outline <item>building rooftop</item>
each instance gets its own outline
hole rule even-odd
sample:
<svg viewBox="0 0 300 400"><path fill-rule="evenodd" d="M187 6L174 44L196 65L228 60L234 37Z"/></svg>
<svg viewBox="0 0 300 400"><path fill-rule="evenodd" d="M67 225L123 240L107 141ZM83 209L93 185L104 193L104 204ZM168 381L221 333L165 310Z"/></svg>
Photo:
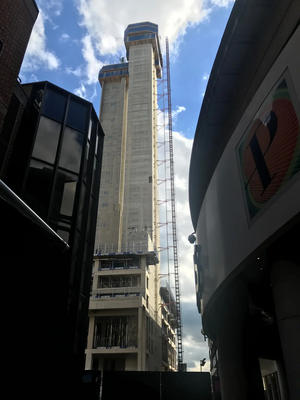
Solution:
<svg viewBox="0 0 300 400"><path fill-rule="evenodd" d="M147 21L128 25L124 33L124 39L126 50L126 56L129 61L129 50L130 46L143 44L146 43L151 43L153 47L155 58L155 64L158 78L161 78L161 69L163 66L163 61L161 49L160 40L158 32L158 25Z"/></svg>

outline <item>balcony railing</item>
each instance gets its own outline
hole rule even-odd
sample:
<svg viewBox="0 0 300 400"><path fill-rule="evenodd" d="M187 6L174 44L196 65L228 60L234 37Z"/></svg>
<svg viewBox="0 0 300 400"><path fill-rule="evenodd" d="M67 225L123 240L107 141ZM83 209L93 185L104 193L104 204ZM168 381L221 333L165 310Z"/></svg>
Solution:
<svg viewBox="0 0 300 400"><path fill-rule="evenodd" d="M145 240L139 241L134 241L124 244L119 247L115 244L99 244L95 246L94 254L97 255L124 254L142 254L153 253L157 254L157 250L151 241L150 243Z"/></svg>
<svg viewBox="0 0 300 400"><path fill-rule="evenodd" d="M110 337L99 338L95 338L95 340L93 348L96 349L111 349L130 348L137 348L138 346L138 340L137 336L125 337L118 338L112 337L108 336Z"/></svg>
<svg viewBox="0 0 300 400"><path fill-rule="evenodd" d="M112 288L100 288L92 291L91 294L91 298L95 299L100 298L118 297L122 298L123 297L137 297L142 296L144 298L145 294L144 290L140 287L114 287Z"/></svg>

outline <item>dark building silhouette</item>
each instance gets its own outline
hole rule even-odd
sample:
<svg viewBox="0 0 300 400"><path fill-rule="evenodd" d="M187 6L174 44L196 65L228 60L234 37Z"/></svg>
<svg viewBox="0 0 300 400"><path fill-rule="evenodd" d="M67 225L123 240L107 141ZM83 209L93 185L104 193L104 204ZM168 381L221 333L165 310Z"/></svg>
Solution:
<svg viewBox="0 0 300 400"><path fill-rule="evenodd" d="M6 235L1 257L6 265L10 265L19 278L18 294L13 300L13 304L17 306L20 301L25 312L20 312L19 317L13 320L10 326L13 337L20 336L26 345L26 353L34 370L30 372L38 382L42 381L51 395L57 390L69 396L77 390L84 368L84 351L86 344L88 306L90 294L90 282L99 191L104 134L92 104L47 82L41 82L22 86L28 100L16 138L5 178L5 183L11 191L11 198L6 193L10 190L2 186L1 197L7 201L1 205L1 213ZM35 387L26 373L29 389L35 394Z"/></svg>
<svg viewBox="0 0 300 400"><path fill-rule="evenodd" d="M223 400L248 399L298 400L300 396L300 256L299 243L300 221L300 54L299 50L300 34L300 1L275 1L236 0L223 36L212 70L201 109L192 150L189 180L189 196L191 216L197 239L195 246L195 265L198 308L202 315L203 332L210 340L211 373L216 399L220 398L220 388Z"/></svg>

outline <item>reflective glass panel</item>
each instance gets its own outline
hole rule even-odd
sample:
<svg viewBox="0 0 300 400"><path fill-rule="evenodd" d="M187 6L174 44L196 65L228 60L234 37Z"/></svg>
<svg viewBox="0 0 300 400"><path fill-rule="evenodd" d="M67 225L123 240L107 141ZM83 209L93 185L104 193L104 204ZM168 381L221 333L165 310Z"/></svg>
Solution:
<svg viewBox="0 0 300 400"><path fill-rule="evenodd" d="M37 134L32 155L35 157L52 164L56 161L55 160L61 127L61 124L58 123L45 117L41 116Z"/></svg>
<svg viewBox="0 0 300 400"><path fill-rule="evenodd" d="M82 147L84 139L84 135L77 131L68 127L65 127L62 146L59 163L60 166L69 170L79 173L80 168L80 164L82 152Z"/></svg>
<svg viewBox="0 0 300 400"><path fill-rule="evenodd" d="M69 232L62 230L58 229L57 232L58 235L67 243L69 243L69 234L70 236Z"/></svg>
<svg viewBox="0 0 300 400"><path fill-rule="evenodd" d="M95 233L94 230L95 219L93 218L95 209L95 202L92 196L90 198L89 215L88 215L87 234L87 240L92 244L93 242Z"/></svg>
<svg viewBox="0 0 300 400"><path fill-rule="evenodd" d="M51 193L52 184L53 176L53 168L50 166L40 162L32 160L30 164L29 171L26 183L22 198L28 206L32 208L40 217L44 218L47 214L48 206Z"/></svg>
<svg viewBox="0 0 300 400"><path fill-rule="evenodd" d="M98 120L96 116L92 116L91 120L90 118L89 135L89 140L93 148L95 147L96 132L97 126L97 122Z"/></svg>
<svg viewBox="0 0 300 400"><path fill-rule="evenodd" d="M54 231L56 231L61 238L68 243L69 243L70 234L71 226L70 222L63 222L56 220L50 219L49 224Z"/></svg>
<svg viewBox="0 0 300 400"><path fill-rule="evenodd" d="M55 91L49 88L48 88L45 94L43 101L43 114L51 118L57 120L55 121L63 122L63 118L64 116L67 98L62 94Z"/></svg>
<svg viewBox="0 0 300 400"><path fill-rule="evenodd" d="M86 127L87 111L87 107L83 104L79 103L79 102L72 99L71 98L69 105L68 113L67 118L67 125L76 129L84 132Z"/></svg>
<svg viewBox="0 0 300 400"><path fill-rule="evenodd" d="M98 173L97 172L99 162L95 156L94 158L93 172L92 183L92 193L96 198L99 187L99 183L100 177Z"/></svg>
<svg viewBox="0 0 300 400"><path fill-rule="evenodd" d="M78 176L61 170L58 170L56 178L56 182L54 190L53 201L53 210L51 214L51 218L57 219L61 219L61 216L72 217L75 197L76 191L77 186Z"/></svg>
<svg viewBox="0 0 300 400"><path fill-rule="evenodd" d="M83 218L86 213L88 204L86 204L86 197L87 189L84 183L83 185L82 183L81 188L80 198L77 211L77 229L81 232L85 231L84 230L83 228L85 225L86 220Z"/></svg>

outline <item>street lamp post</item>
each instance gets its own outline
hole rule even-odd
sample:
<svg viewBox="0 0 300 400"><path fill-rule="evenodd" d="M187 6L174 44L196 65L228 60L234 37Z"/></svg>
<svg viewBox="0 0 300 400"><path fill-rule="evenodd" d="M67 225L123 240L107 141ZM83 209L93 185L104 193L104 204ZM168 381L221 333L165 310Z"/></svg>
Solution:
<svg viewBox="0 0 300 400"><path fill-rule="evenodd" d="M206 358L202 358L204 359L200 360L200 372L202 372L202 368L205 364L206 362Z"/></svg>

